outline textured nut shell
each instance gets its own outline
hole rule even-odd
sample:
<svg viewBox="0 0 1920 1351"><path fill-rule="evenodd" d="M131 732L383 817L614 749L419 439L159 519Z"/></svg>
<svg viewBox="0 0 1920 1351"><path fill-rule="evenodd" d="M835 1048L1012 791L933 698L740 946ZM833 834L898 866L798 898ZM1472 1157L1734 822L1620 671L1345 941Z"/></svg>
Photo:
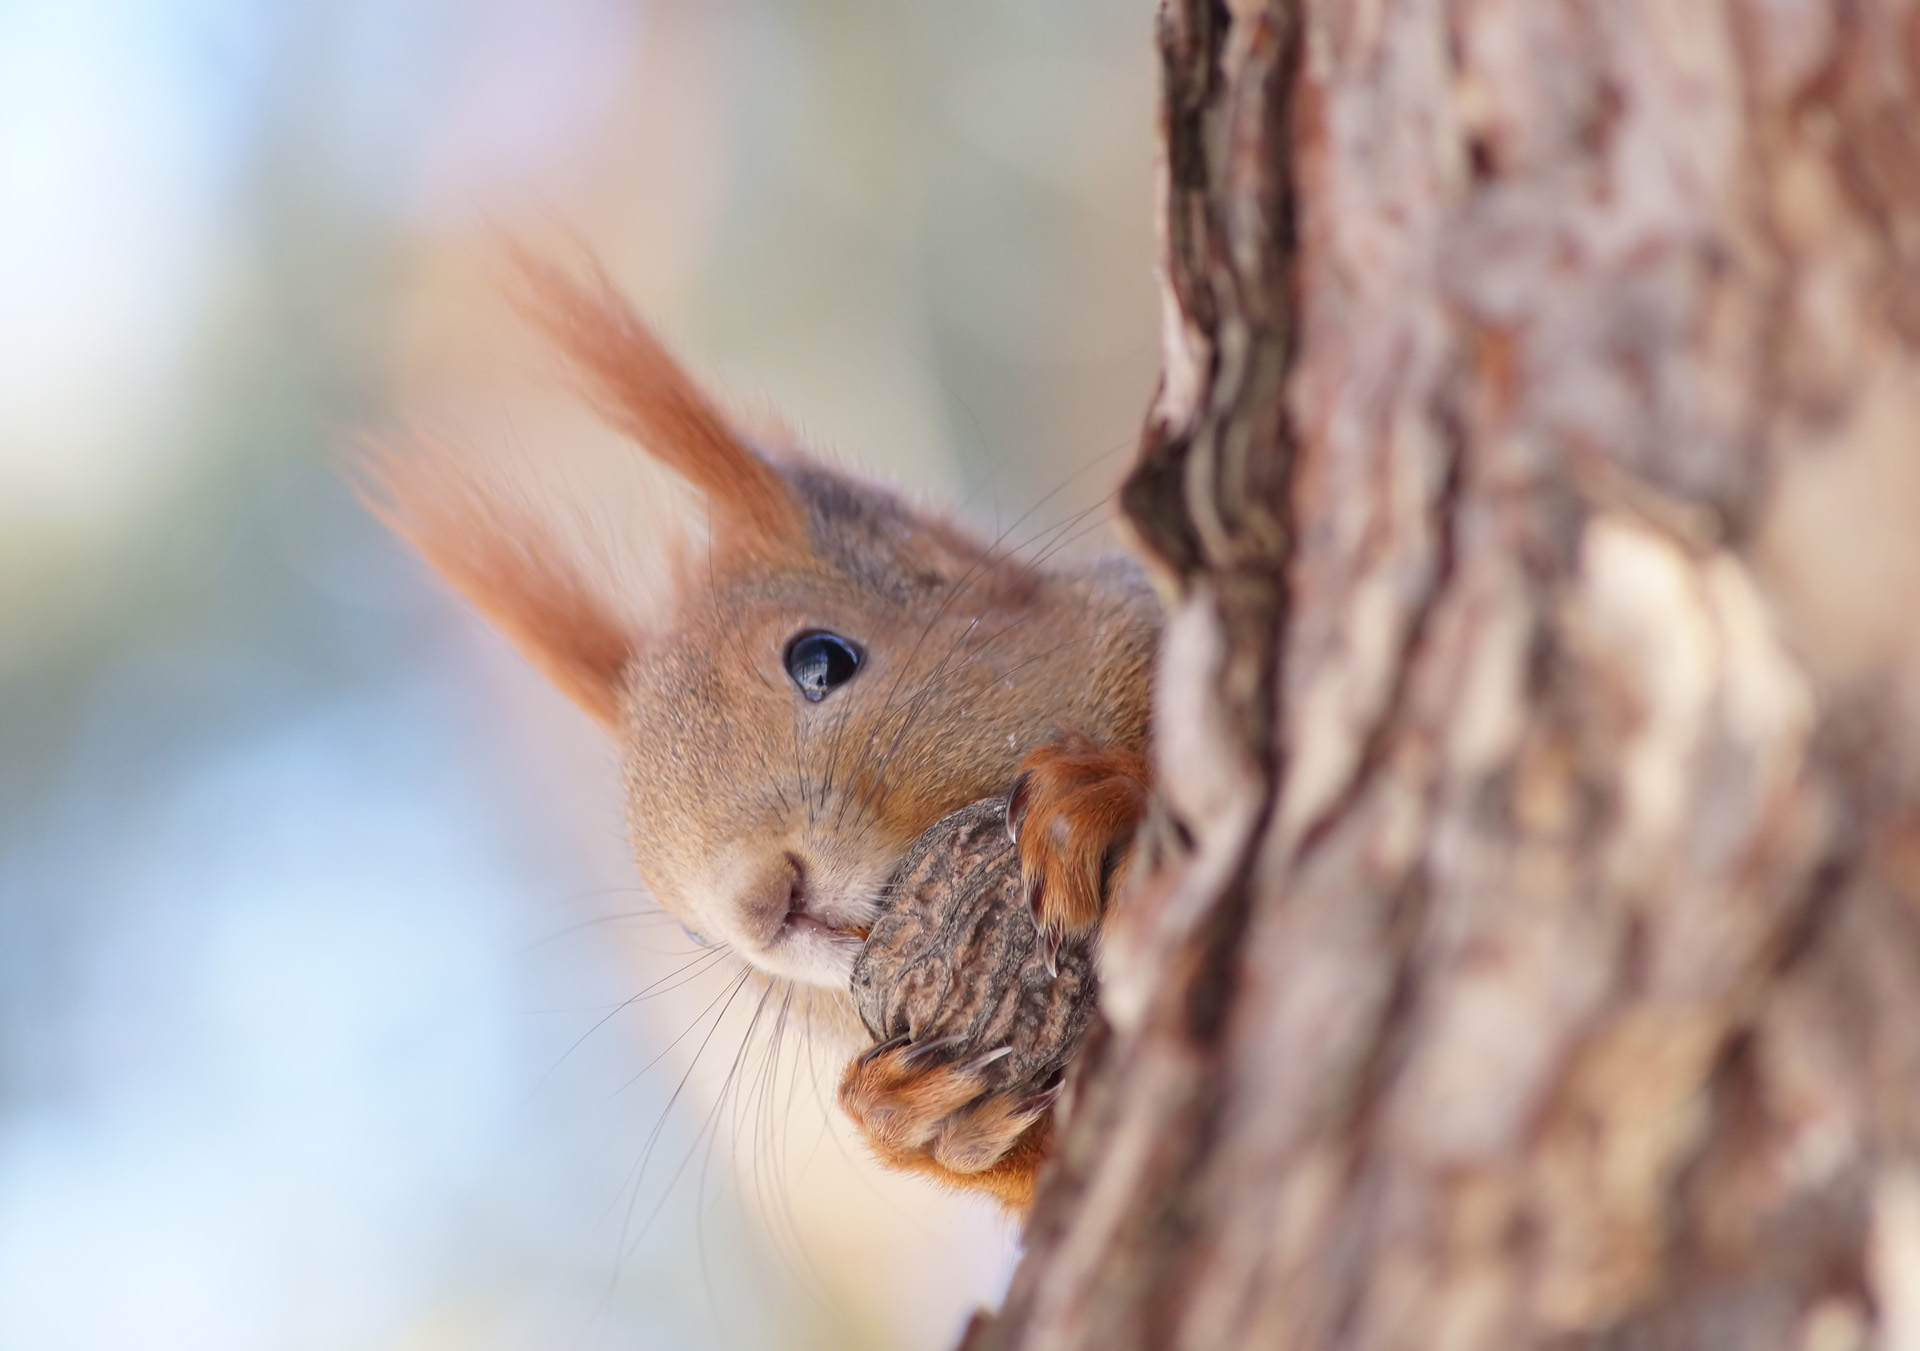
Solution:
<svg viewBox="0 0 1920 1351"><path fill-rule="evenodd" d="M1018 855L1008 838L1003 801L994 799L970 804L935 823L915 843L892 880L887 906L852 969L851 990L864 1023L877 1041L907 1035L917 1044L958 1037L953 1058L1009 1047L1013 1050L989 1070L997 1085L1043 1085L1067 1064L1092 1020L1096 988L1090 941L1083 935L1066 939L1056 956L1057 975L1049 974L1032 917L1020 894Z"/></svg>

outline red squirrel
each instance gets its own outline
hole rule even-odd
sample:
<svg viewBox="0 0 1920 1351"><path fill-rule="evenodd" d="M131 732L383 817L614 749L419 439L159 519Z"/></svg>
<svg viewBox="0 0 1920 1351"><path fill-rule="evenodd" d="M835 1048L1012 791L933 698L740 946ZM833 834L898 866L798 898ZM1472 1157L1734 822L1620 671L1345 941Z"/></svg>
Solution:
<svg viewBox="0 0 1920 1351"><path fill-rule="evenodd" d="M752 440L719 412L603 276L585 282L524 259L529 314L578 371L600 412L633 446L692 490L684 509L621 513L633 504L579 500L560 447L542 452L531 483L505 481L459 453L417 445L382 452L370 468L373 507L618 744L633 853L649 893L701 940L723 944L765 975L836 990L850 1011L848 977L885 885L908 846L935 821L967 802L1008 794L1023 888L1045 942L1096 925L1120 880L1145 803L1150 669L1162 618L1140 567L1124 556L1039 564L1010 556L951 521L776 437ZM910 1045L886 1045L856 1054L843 1075L840 1099L883 1163L1027 1208L1051 1135L1052 1097L990 1092L966 1064L923 1064Z"/></svg>

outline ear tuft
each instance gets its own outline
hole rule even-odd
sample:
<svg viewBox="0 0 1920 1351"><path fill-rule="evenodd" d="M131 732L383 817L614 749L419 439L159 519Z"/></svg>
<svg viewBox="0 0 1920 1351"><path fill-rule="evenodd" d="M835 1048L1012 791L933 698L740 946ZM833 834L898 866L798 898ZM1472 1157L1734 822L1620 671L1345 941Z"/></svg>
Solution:
<svg viewBox="0 0 1920 1351"><path fill-rule="evenodd" d="M612 728L620 721L625 669L637 646L638 626L634 615L623 611L608 585L594 586L571 560L577 555L571 541L555 536L555 523L537 516L529 500L504 481L487 477L473 462L440 446L417 439L407 446L375 445L361 463L360 497L380 520L408 541L518 647L559 689L603 725Z"/></svg>
<svg viewBox="0 0 1920 1351"><path fill-rule="evenodd" d="M595 268L591 282L579 282L526 252L514 250L514 260L527 288L522 308L584 375L597 406L612 426L633 439L647 454L707 496L714 516L716 544L752 552L775 552L805 542L806 516L783 475L737 437L719 413L602 272Z"/></svg>

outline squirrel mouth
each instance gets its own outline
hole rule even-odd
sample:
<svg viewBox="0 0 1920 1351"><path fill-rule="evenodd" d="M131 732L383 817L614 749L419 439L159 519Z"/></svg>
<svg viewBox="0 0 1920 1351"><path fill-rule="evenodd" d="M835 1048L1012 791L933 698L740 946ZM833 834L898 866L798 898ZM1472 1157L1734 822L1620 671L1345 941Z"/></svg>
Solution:
<svg viewBox="0 0 1920 1351"><path fill-rule="evenodd" d="M789 851L785 857L790 871L788 883L787 908L780 935L784 942L804 934L819 937L837 945L856 947L865 942L869 929L867 925L835 925L813 912L822 900L832 903L832 896L822 896L810 883L808 866L799 855Z"/></svg>
<svg viewBox="0 0 1920 1351"><path fill-rule="evenodd" d="M869 926L835 926L803 911L789 913L785 925L790 934L814 934L835 942L864 944L870 931Z"/></svg>

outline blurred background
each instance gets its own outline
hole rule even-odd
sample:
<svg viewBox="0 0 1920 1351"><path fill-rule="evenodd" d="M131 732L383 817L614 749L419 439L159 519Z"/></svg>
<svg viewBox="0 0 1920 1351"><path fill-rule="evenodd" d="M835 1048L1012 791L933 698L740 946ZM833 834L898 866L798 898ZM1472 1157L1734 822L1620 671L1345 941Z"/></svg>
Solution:
<svg viewBox="0 0 1920 1351"><path fill-rule="evenodd" d="M1123 469L1156 372L1150 226L1152 0L15 0L0 4L0 1348L938 1347L1007 1279L1013 1236L991 1208L875 1171L825 1107L833 1085L718 955L698 951L637 892L626 860L610 756L588 727L365 517L340 475L360 439L410 428L532 445L596 432L500 300L502 236L571 258L591 248L691 362L742 404L781 408L812 442L1024 539L1102 499Z"/></svg>

